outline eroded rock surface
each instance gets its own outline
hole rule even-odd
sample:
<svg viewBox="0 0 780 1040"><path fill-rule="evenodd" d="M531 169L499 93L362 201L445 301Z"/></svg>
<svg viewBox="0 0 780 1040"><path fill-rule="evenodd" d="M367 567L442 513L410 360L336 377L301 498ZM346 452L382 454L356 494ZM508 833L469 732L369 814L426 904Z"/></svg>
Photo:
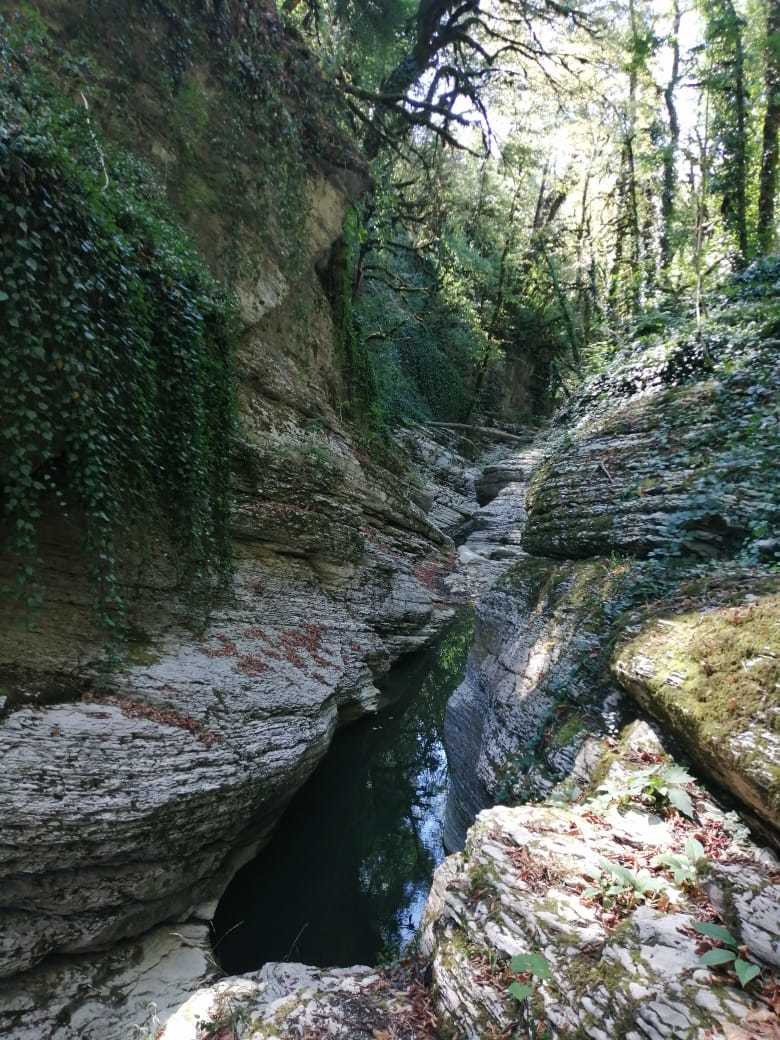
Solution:
<svg viewBox="0 0 780 1040"><path fill-rule="evenodd" d="M688 784L696 820L688 821L674 813L647 811L639 797L620 807L636 778L668 762L653 733L641 723L628 732L589 798L575 805L557 802L483 810L470 833L465 851L448 859L438 870L424 920L423 951L433 959L433 990L440 1016L456 1036L477 1040L521 1028L530 1016L553 1037L700 1040L747 1035L775 1019L770 1004L761 1000L762 986L771 995L775 970L780 966L780 890L775 857L751 844L734 816L727 816L698 788ZM753 987L743 991L732 972L704 967L699 956L709 945L692 925L721 917L763 974ZM537 953L544 957L551 976L539 981L531 1003L525 1009L508 994L512 956ZM680 885L656 856L684 852L686 838L699 840L705 853L692 884ZM633 884L651 886L640 892Z"/></svg>
<svg viewBox="0 0 780 1040"><path fill-rule="evenodd" d="M513 483L526 483L529 475L529 468L518 458L507 461L491 464L484 467L475 485L476 494L480 506L484 506L491 502L504 488Z"/></svg>
<svg viewBox="0 0 780 1040"><path fill-rule="evenodd" d="M224 980L195 994L169 1020L160 1034L160 1040L201 1040L204 1034L213 1036L223 1030L231 1030L225 1035L240 1035L243 1040L290 1040L303 1037L339 1037L345 1040L374 1040L378 1037L392 1037L398 1040L428 1040L431 1036L428 1019L430 1013L418 988L389 978L387 973L366 967L323 970L302 965L269 963L258 972Z"/></svg>
<svg viewBox="0 0 780 1040"><path fill-rule="evenodd" d="M9 1037L91 1037L101 999L115 1008L101 1016L101 1039L118 1036L151 998L164 1016L209 975L204 957L210 908L234 872L264 842L289 799L324 756L336 727L382 706L373 680L401 654L424 644L451 616L463 592L447 588L447 576L457 563L449 538L419 507L445 501L460 485L459 514L439 511L438 522L456 524L476 506L470 462L442 445L447 462L423 475L430 493L416 505L406 482L392 482L342 440L304 437L274 449L276 440L246 445L237 465L236 572L229 599L195 633L157 603L150 604L167 623L149 631L137 652L139 661L104 676L83 654L89 618L88 590L70 570L67 586L52 579L49 609L61 618L62 632L42 646L38 669L21 672L2 721L4 842L0 851L5 896L2 914L0 1022ZM156 950L165 944L168 969L159 971L159 989L152 985ZM135 976L119 954L120 949L153 966ZM24 993L46 993L47 1011L33 1014ZM9 675L19 648L7 628L4 649ZM190 936L176 954L176 936L199 927L199 955ZM78 675L79 685L63 683L52 704L51 690L67 670ZM78 994L92 993L83 1013Z"/></svg>
<svg viewBox="0 0 780 1040"><path fill-rule="evenodd" d="M669 791L661 749L650 738L616 747L614 734L633 719L655 717L702 774L728 790L762 842L777 846L777 716L780 706L777 577L767 566L778 544L766 534L780 513L777 473L777 371L773 333L760 334L761 307L754 325L743 317L744 329L697 346L682 333L673 343L634 344L611 368L576 395L560 413L540 464L531 469L527 519L521 516L511 540L525 551L478 602L476 637L466 678L447 706L446 745L452 774L445 830L448 848L460 848L476 815L464 852L442 864L431 895L424 946L433 959L436 1004L447 1027L460 1037L526 1034L533 1019L555 1037L618 1037L633 1040L775 1037L777 1025L774 991L780 936L777 861L750 841L737 815L727 815L697 787L672 794L693 816L663 810L651 790ZM617 908L585 890L584 871L601 870L601 888L610 886L608 864L649 871L651 883L664 870L655 857L682 854L685 834L707 847L702 869L647 896L638 889ZM702 916L727 923L763 981L743 991L733 975L709 975L698 959L706 945L690 925ZM552 968L526 1007L507 998L511 955L541 952Z"/></svg>
<svg viewBox="0 0 780 1040"><path fill-rule="evenodd" d="M459 849L477 812L500 800L543 799L555 783L567 777L575 788L588 780L594 765L593 740L613 731L623 708L620 690L606 671L603 607L618 576L608 561L564 562L527 557L514 564L479 601L476 637L465 679L448 704L444 731L450 768L450 788L447 805L445 839L448 849Z"/></svg>
<svg viewBox="0 0 780 1040"><path fill-rule="evenodd" d="M755 527L758 514L777 515L780 474L777 452L778 396L777 341L750 335L731 355L714 337L709 360L691 374L685 370L685 346L667 355L664 347L637 352L583 392L558 420L567 426L533 477L529 498L529 522L523 539L527 551L539 555L579 558L621 551L641 556L656 550L680 549L699 558L728 557ZM669 375L653 382L654 368L671 368ZM672 369L676 362L683 368L679 377Z"/></svg>

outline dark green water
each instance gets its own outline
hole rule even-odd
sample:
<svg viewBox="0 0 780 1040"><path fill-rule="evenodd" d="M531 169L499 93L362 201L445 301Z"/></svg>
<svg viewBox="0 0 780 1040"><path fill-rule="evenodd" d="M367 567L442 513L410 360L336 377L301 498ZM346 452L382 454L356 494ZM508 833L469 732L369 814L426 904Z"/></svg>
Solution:
<svg viewBox="0 0 780 1040"><path fill-rule="evenodd" d="M473 615L466 611L433 646L401 661L380 685L400 699L384 713L355 723L337 735L326 759L291 804L269 845L239 872L222 897L214 922L215 954L229 974L255 970L267 961L297 961L319 966L369 964L396 953L414 935L429 889L433 870L443 858L441 827L447 776L441 729L446 701L462 679L473 632Z"/></svg>

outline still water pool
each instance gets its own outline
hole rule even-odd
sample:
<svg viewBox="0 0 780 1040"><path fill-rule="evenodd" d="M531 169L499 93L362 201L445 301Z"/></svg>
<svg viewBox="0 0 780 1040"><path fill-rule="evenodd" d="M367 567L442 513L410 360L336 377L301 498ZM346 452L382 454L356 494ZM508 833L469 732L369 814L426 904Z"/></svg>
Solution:
<svg viewBox="0 0 780 1040"><path fill-rule="evenodd" d="M423 909L434 869L444 856L440 830L448 775L441 735L446 701L462 679L473 634L473 613L465 610L433 645L400 661L379 685L398 699L385 713L358 722L338 733L325 760L292 802L268 846L238 873L220 902L214 922L215 955L227 973L253 971L267 961L291 960L320 966L370 964L395 953L413 936Z"/></svg>

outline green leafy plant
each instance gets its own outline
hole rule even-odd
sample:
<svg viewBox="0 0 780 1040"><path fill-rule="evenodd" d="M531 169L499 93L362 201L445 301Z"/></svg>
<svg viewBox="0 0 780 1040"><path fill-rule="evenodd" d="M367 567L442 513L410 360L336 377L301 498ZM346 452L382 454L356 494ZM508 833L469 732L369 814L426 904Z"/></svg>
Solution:
<svg viewBox="0 0 780 1040"><path fill-rule="evenodd" d="M518 955L512 958L510 964L513 973L529 975L532 981L525 983L513 981L508 988L508 993L520 1002L529 998L534 992L534 980L546 980L551 978L551 973L549 963L543 955L536 953Z"/></svg>
<svg viewBox="0 0 780 1040"><path fill-rule="evenodd" d="M741 950L737 940L725 927L711 922L695 922L693 927L699 934L725 944L710 949L700 957L700 963L707 967L732 967L736 974L741 986L744 988L759 975L761 970L759 966L744 959L740 954Z"/></svg>
<svg viewBox="0 0 780 1040"><path fill-rule="evenodd" d="M521 982L516 980L511 983L507 989L508 994L523 1005L530 1000L536 989L537 983L551 978L550 965L544 956L538 953L529 953L515 956L509 961L512 972L528 977L528 981ZM536 1019L529 1003L526 1007L529 1037L533 1040L543 1040L547 1035L542 1023Z"/></svg>
<svg viewBox="0 0 780 1040"><path fill-rule="evenodd" d="M691 819L695 813L691 798L686 789L687 784L691 783L693 779L684 768L676 765L667 765L656 771L651 771L644 779L641 790L642 794L661 808L672 807Z"/></svg>
<svg viewBox="0 0 780 1040"><path fill-rule="evenodd" d="M666 867L671 871L675 882L684 885L693 885L697 882L699 870L706 861L704 848L696 839L688 838L685 843L683 853L666 853L656 856L652 862L653 867Z"/></svg>
<svg viewBox="0 0 780 1040"><path fill-rule="evenodd" d="M122 631L126 611L123 565L144 549L164 554L184 586L203 591L230 571L230 448L234 426L233 350L236 334L234 302L213 279L181 229L167 220L163 197L150 172L136 160L99 139L86 109L67 101L41 70L30 72L30 34L21 36L20 55L6 39L0 54L0 104L10 115L0 133L0 337L4 345L0 357L0 482L6 551L16 563L16 592L31 607L41 598L35 586L39 528L47 514L81 528L100 621L111 632Z"/></svg>
<svg viewBox="0 0 780 1040"><path fill-rule="evenodd" d="M618 904L625 906L634 906L663 887L662 883L645 870L634 871L619 864L612 863L602 857L599 861L599 868L594 868L585 872L585 876L593 881L593 885L583 892L584 898L598 900L606 910Z"/></svg>
<svg viewBox="0 0 780 1040"><path fill-rule="evenodd" d="M694 817L694 808L692 800L686 789L687 785L694 779L685 769L677 765L671 764L639 771L619 780L602 783L597 792L602 801L626 805L636 801L645 804L660 812L673 808L690 818Z"/></svg>

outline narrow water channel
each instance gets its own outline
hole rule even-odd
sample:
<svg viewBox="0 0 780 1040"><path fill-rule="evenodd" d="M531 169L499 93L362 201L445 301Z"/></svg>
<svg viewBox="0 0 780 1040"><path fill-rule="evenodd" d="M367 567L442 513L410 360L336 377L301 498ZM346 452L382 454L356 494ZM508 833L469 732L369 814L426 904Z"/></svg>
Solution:
<svg viewBox="0 0 780 1040"><path fill-rule="evenodd" d="M380 685L399 699L385 713L359 721L337 735L325 760L294 799L268 846L238 873L220 902L214 922L215 956L228 974L255 970L268 961L296 961L319 966L371 965L398 952L416 931L429 889L433 871L444 855L440 831L448 776L441 734L446 701L462 679L473 634L473 612L467 610L428 648L408 657L395 666Z"/></svg>

